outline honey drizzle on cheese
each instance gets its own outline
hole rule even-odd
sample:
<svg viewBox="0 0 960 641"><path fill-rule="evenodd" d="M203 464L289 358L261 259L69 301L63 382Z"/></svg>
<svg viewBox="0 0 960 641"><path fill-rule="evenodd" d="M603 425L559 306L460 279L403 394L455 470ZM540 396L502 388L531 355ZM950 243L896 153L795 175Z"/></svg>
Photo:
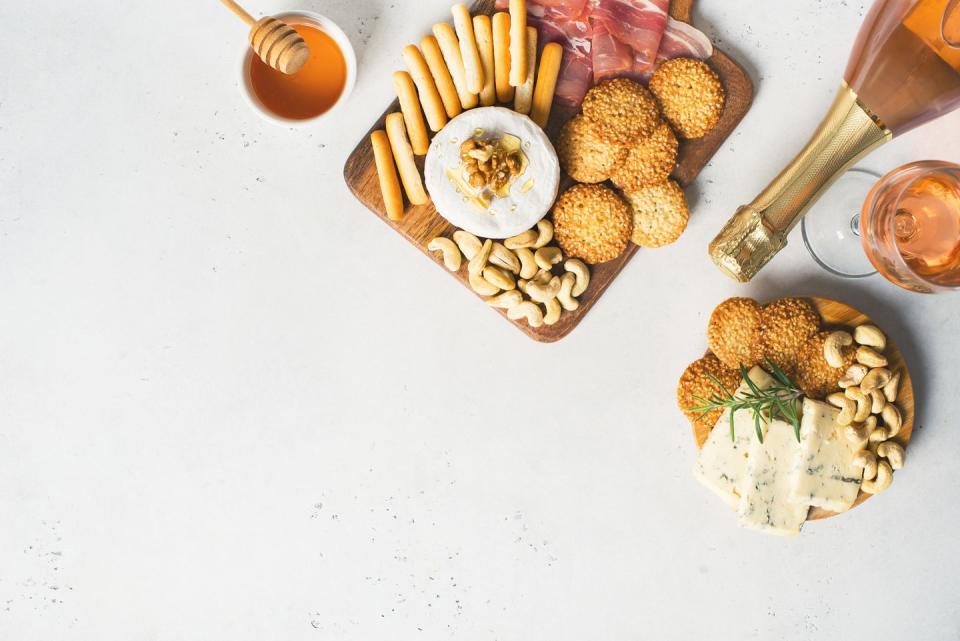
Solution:
<svg viewBox="0 0 960 641"><path fill-rule="evenodd" d="M519 172L510 178L502 188L496 191L485 188L477 189L470 186L465 177L463 165L455 168L447 168L445 173L447 177L455 187L458 194L464 195L464 202L468 202L484 210L489 209L492 203L493 197L502 198L509 196L510 189L517 180L525 174L530 162L528 157L522 149L530 147L529 142L522 144L521 139L511 134L501 134L499 142L508 153L517 152L521 159L521 167ZM534 179L530 178L521 188L522 193L528 193L534 186ZM473 139L481 138L485 132L482 128L476 128L473 132ZM459 142L456 138L452 138L450 143L455 144ZM510 211L516 210L515 205Z"/></svg>

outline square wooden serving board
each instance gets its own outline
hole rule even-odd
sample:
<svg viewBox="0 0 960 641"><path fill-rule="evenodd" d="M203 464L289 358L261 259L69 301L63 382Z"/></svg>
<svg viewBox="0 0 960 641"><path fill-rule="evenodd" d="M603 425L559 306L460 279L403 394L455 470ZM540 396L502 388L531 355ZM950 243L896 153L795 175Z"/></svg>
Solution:
<svg viewBox="0 0 960 641"><path fill-rule="evenodd" d="M373 153L368 132L349 157L344 168L345 181L357 199L401 236L412 243L446 272L441 257L427 250L428 243L438 236L451 237L456 228L439 215L431 204L420 206L407 205L402 221L390 221L387 217L380 191ZM679 158L673 177L684 188L693 181L744 117L753 101L753 84L746 72L722 51L715 49L713 56L707 61L720 77L726 90L726 106L719 123L709 135L701 139L681 142ZM557 325L534 328L528 326L525 321L511 322L533 339L542 342L554 342L569 334L581 321L640 248L631 244L625 253L613 261L591 267L591 284L580 298L580 307L574 312L564 312ZM554 107L546 131L553 141L560 128L575 112ZM675 19L691 22L692 0L672 0L670 12ZM472 5L473 14L493 14L495 0L479 0ZM369 131L383 129L386 115L400 110L396 99ZM465 260L459 272L452 274L473 294L467 281L467 269ZM560 194L574 182L568 177L563 175L560 186ZM492 312L499 313L506 319L506 311L490 308ZM423 160L421 156L417 160L422 171ZM451 16L441 16L439 20L449 20Z"/></svg>

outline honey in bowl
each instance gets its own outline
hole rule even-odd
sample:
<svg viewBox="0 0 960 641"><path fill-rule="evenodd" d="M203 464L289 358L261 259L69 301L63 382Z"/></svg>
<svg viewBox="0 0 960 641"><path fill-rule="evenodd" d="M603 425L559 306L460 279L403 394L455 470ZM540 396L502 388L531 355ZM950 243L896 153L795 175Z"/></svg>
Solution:
<svg viewBox="0 0 960 641"><path fill-rule="evenodd" d="M267 110L280 117L295 120L307 120L325 113L335 105L344 91L347 81L347 63L342 50L333 37L314 24L301 22L290 24L305 39L310 51L310 56L303 68L295 74L287 75L266 65L256 56L252 57L249 68L251 88L256 97Z"/></svg>

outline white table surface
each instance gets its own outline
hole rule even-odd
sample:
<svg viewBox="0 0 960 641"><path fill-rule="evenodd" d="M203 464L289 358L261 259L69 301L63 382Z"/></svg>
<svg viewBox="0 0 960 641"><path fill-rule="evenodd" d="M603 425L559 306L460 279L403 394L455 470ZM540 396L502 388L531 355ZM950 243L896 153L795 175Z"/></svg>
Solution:
<svg viewBox="0 0 960 641"><path fill-rule="evenodd" d="M0 640L332 639L609 640L646 639L960 639L957 338L960 297L908 295L878 277L857 283L833 278L816 268L798 238L748 287L728 281L708 262L705 246L738 205L750 200L807 138L833 94L867 2L701 0L697 20L750 71L759 89L753 110L698 180L690 229L676 246L638 255L574 334L556 345L537 345L498 317L352 199L340 177L344 159L388 101L401 47L447 16L449 0L302 1L342 24L357 48L361 74L347 112L337 120L295 132L264 123L241 100L236 79L245 28L214 2L90 3L0 2L0 389ZM837 297L876 317L904 349L918 389L919 419L907 466L889 492L842 518L809 524L798 539L783 540L739 530L733 514L693 480L691 430L673 404L676 378L705 348L705 323L714 305L732 294L768 298L791 294ZM918 158L960 159L960 112L892 144L863 163L879 172ZM249 2L257 11L290 8L284 2Z"/></svg>

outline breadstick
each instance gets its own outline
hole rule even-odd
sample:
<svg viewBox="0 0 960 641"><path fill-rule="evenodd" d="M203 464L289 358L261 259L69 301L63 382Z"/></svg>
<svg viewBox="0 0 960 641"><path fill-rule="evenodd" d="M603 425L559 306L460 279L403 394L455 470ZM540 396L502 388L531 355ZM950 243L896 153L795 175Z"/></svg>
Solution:
<svg viewBox="0 0 960 641"><path fill-rule="evenodd" d="M551 110L563 53L563 47L557 43L551 43L546 45L541 53L539 68L532 104L531 119L542 128L546 128Z"/></svg>
<svg viewBox="0 0 960 641"><path fill-rule="evenodd" d="M530 48L528 42L526 0L509 0L509 11L511 23L510 27L510 53L511 57L510 84L515 87L520 87L528 81L528 74L529 68L528 57Z"/></svg>
<svg viewBox="0 0 960 641"><path fill-rule="evenodd" d="M499 12L494 14L492 21L495 65L495 80L497 97L500 103L508 103L513 101L515 88L510 84L510 15L505 12Z"/></svg>
<svg viewBox="0 0 960 641"><path fill-rule="evenodd" d="M421 40L420 45L423 54L443 103L446 113L449 118L455 117L463 111L454 82L444 60L439 44L434 36L428 35Z"/></svg>
<svg viewBox="0 0 960 641"><path fill-rule="evenodd" d="M420 101L430 129L434 132L438 132L447 122L447 116L444 105L433 77L425 60L419 49L413 45L409 45L403 49L403 56L418 91Z"/></svg>
<svg viewBox="0 0 960 641"><path fill-rule="evenodd" d="M480 105L485 106L491 106L496 104L497 98L495 86L495 68L492 27L490 17L485 15L478 15L473 18L473 25L483 69L484 81L480 94Z"/></svg>
<svg viewBox="0 0 960 641"><path fill-rule="evenodd" d="M515 111L524 114L529 114L531 109L534 90L534 80L536 65L537 41L537 30L530 26L527 30L527 36L526 40L527 46L526 58L527 70L525 82L515 88ZM511 52L512 60L516 60Z"/></svg>
<svg viewBox="0 0 960 641"><path fill-rule="evenodd" d="M456 33L459 40L459 44L464 65L467 89L474 94L478 94L483 90L485 79L483 73L483 68L473 24L469 11L465 5L461 3L453 6L452 11Z"/></svg>
<svg viewBox="0 0 960 641"><path fill-rule="evenodd" d="M429 199L424 189L423 185L406 132L403 115L399 113L391 113L386 118L386 130L397 168L408 200L414 205L422 205L428 203Z"/></svg>
<svg viewBox="0 0 960 641"><path fill-rule="evenodd" d="M414 154L420 156L425 155L429 147L429 138L415 86L410 74L405 71L396 71L393 76L394 84L399 100L406 127Z"/></svg>
<svg viewBox="0 0 960 641"><path fill-rule="evenodd" d="M466 110L476 107L478 103L478 96L469 91L467 83L463 61L458 39L452 26L446 23L440 23L433 26L433 31L441 50L447 67L451 75L458 94L461 105Z"/></svg>
<svg viewBox="0 0 960 641"><path fill-rule="evenodd" d="M371 135L371 139L379 180L382 195L388 218L392 220L399 220L403 217L404 211L403 199L389 140L384 130L376 130Z"/></svg>

